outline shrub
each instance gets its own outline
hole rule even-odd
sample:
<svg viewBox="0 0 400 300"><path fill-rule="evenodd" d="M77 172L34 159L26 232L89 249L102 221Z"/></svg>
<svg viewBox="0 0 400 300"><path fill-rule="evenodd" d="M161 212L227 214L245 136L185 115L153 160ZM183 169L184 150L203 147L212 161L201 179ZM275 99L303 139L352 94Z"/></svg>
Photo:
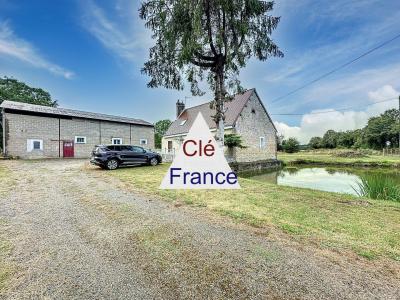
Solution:
<svg viewBox="0 0 400 300"><path fill-rule="evenodd" d="M284 140L282 143L283 150L288 153L292 153L299 152L300 148L300 145L296 138L289 138L288 140Z"/></svg>
<svg viewBox="0 0 400 300"><path fill-rule="evenodd" d="M225 134L224 137L224 145L228 147L229 148L236 148L234 147L241 148L246 148L243 144L242 146L242 141L241 136L240 136L236 134Z"/></svg>

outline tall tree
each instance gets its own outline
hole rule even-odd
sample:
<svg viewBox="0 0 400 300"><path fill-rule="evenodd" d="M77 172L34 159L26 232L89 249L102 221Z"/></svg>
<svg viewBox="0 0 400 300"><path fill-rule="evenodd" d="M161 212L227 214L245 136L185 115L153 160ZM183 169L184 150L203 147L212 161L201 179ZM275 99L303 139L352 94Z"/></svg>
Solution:
<svg viewBox="0 0 400 300"><path fill-rule="evenodd" d="M39 105L50 106L57 107L57 102L52 99L50 94L46 91L40 88L34 88L29 86L24 83L13 78L3 77L5 78L0 78L0 104L6 100L28 103ZM3 140L2 136L3 132L2 128L2 124L0 124L0 147L2 147ZM2 120L0 111L0 122Z"/></svg>
<svg viewBox="0 0 400 300"><path fill-rule="evenodd" d="M355 131L349 130L347 131L338 133L337 142L337 147L349 148L353 147L356 142L357 138L355 134Z"/></svg>
<svg viewBox="0 0 400 300"><path fill-rule="evenodd" d="M165 134L172 122L170 120L166 119L164 120L160 120L155 123L155 145L156 149L161 149L161 143L163 135Z"/></svg>
<svg viewBox="0 0 400 300"><path fill-rule="evenodd" d="M252 56L262 61L272 56L284 57L282 53L271 39L272 31L276 28L280 18L269 15L273 8L273 2L256 0L148 0L143 2L140 10L140 17L146 21L146 27L152 31L155 44L150 50L149 60L145 64L141 72L151 77L148 86L152 88L162 86L172 89L183 90L185 78L190 84L192 95L204 95L198 84L206 77L207 81L214 92L214 99L210 104L211 108L215 110L214 120L218 128L217 135L220 145L224 145L224 102L232 100L227 91L238 92L243 90L238 79L239 71Z"/></svg>
<svg viewBox="0 0 400 300"><path fill-rule="evenodd" d="M328 130L324 135L322 139L322 143L324 148L336 148L337 144L337 140L338 134L336 131L332 130Z"/></svg>
<svg viewBox="0 0 400 300"><path fill-rule="evenodd" d="M309 147L312 149L318 149L323 147L323 142L321 137L312 137L309 142Z"/></svg>
<svg viewBox="0 0 400 300"><path fill-rule="evenodd" d="M57 102L52 99L50 94L46 91L40 88L31 87L25 84L25 83L13 78L3 77L5 78L0 78L0 104L5 100L15 101L20 102L29 103L39 105L50 106L57 107Z"/></svg>
<svg viewBox="0 0 400 300"><path fill-rule="evenodd" d="M370 118L367 125L364 129L366 141L369 147L377 149L381 149L385 147L387 141L390 141L392 146L399 145L398 137L399 127L398 121L399 117L399 110L395 109L391 109L386 111L379 116Z"/></svg>

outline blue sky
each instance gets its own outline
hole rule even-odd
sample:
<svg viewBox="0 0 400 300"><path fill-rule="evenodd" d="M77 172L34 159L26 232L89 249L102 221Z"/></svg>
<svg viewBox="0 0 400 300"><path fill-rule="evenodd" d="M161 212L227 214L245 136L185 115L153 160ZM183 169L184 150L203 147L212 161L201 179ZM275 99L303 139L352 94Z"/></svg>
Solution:
<svg viewBox="0 0 400 300"><path fill-rule="evenodd" d="M400 1L367 0L351 1L344 0L302 1L286 0L276 1L274 15L282 16L279 26L272 36L285 54L284 58L260 62L252 60L241 73L240 78L245 88L255 87L270 113L307 113L352 106L360 108L347 112L335 112L327 114L310 114L298 117L273 116L276 126L286 136L295 136L305 143L310 136L322 134L328 128L339 130L353 129L363 126L368 118L396 105L396 101L364 107L377 101L398 96L400 88L400 38L344 69L293 95L275 103L272 100L353 58L400 33ZM176 99L191 95L188 91L174 91L163 89L148 89L146 85L148 78L140 74L140 69L147 57L148 49L152 44L150 33L145 30L137 12L140 2L123 0L109 1L82 0L34 1L0 0L0 75L12 76L31 85L44 88L64 107L141 118L152 122L166 118L174 119ZM186 103L190 106L203 102L210 97L188 98Z"/></svg>

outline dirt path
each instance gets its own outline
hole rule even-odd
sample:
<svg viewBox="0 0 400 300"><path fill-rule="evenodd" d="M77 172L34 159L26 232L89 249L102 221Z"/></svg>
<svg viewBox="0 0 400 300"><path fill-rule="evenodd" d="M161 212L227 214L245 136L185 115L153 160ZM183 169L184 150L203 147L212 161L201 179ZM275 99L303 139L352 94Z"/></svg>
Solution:
<svg viewBox="0 0 400 300"><path fill-rule="evenodd" d="M101 171L84 169L82 160L63 161L36 162L12 161L0 162L10 169L17 180L16 187L4 198L0 199L1 237L14 246L7 260L14 269L6 287L0 291L0 299L30 299L35 298L58 299L70 298L79 299L255 299L400 299L398 263L373 263L363 259L347 258L339 255L325 254L310 247L301 247L293 242L246 227L237 225L217 217L210 217L200 208L177 207L159 200L145 198L126 190L118 180L108 177Z"/></svg>

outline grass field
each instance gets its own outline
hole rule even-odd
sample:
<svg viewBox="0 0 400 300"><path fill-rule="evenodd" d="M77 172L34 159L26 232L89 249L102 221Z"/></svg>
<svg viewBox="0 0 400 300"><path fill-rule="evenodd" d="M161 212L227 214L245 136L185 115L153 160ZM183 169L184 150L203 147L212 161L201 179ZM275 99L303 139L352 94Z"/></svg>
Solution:
<svg viewBox="0 0 400 300"><path fill-rule="evenodd" d="M205 190L201 191L189 190L160 190L159 185L169 166L165 164L157 167L142 167L121 169L106 173L120 178L132 188L145 194L161 196L165 200L203 207L217 213L254 226L274 229L287 234L299 241L338 251L351 251L369 259L385 257L400 261L400 203L357 198L351 196L305 189L279 186L255 181L250 179L240 178L241 191L231 190Z"/></svg>
<svg viewBox="0 0 400 300"><path fill-rule="evenodd" d="M393 167L400 167L400 156L367 155L364 157L353 158L341 157L336 156L334 153L328 152L315 152L312 151L308 152L300 152L291 154L285 153L278 153L278 159L283 161L286 164L318 164L333 165L356 166L370 166Z"/></svg>
<svg viewBox="0 0 400 300"><path fill-rule="evenodd" d="M9 277L13 271L13 266L6 260L12 249L12 245L6 238L4 233L4 229L7 225L6 220L0 217L0 291L6 287L7 281ZM1 165L0 166L0 198L4 197L8 191L12 188L13 180L8 169Z"/></svg>

